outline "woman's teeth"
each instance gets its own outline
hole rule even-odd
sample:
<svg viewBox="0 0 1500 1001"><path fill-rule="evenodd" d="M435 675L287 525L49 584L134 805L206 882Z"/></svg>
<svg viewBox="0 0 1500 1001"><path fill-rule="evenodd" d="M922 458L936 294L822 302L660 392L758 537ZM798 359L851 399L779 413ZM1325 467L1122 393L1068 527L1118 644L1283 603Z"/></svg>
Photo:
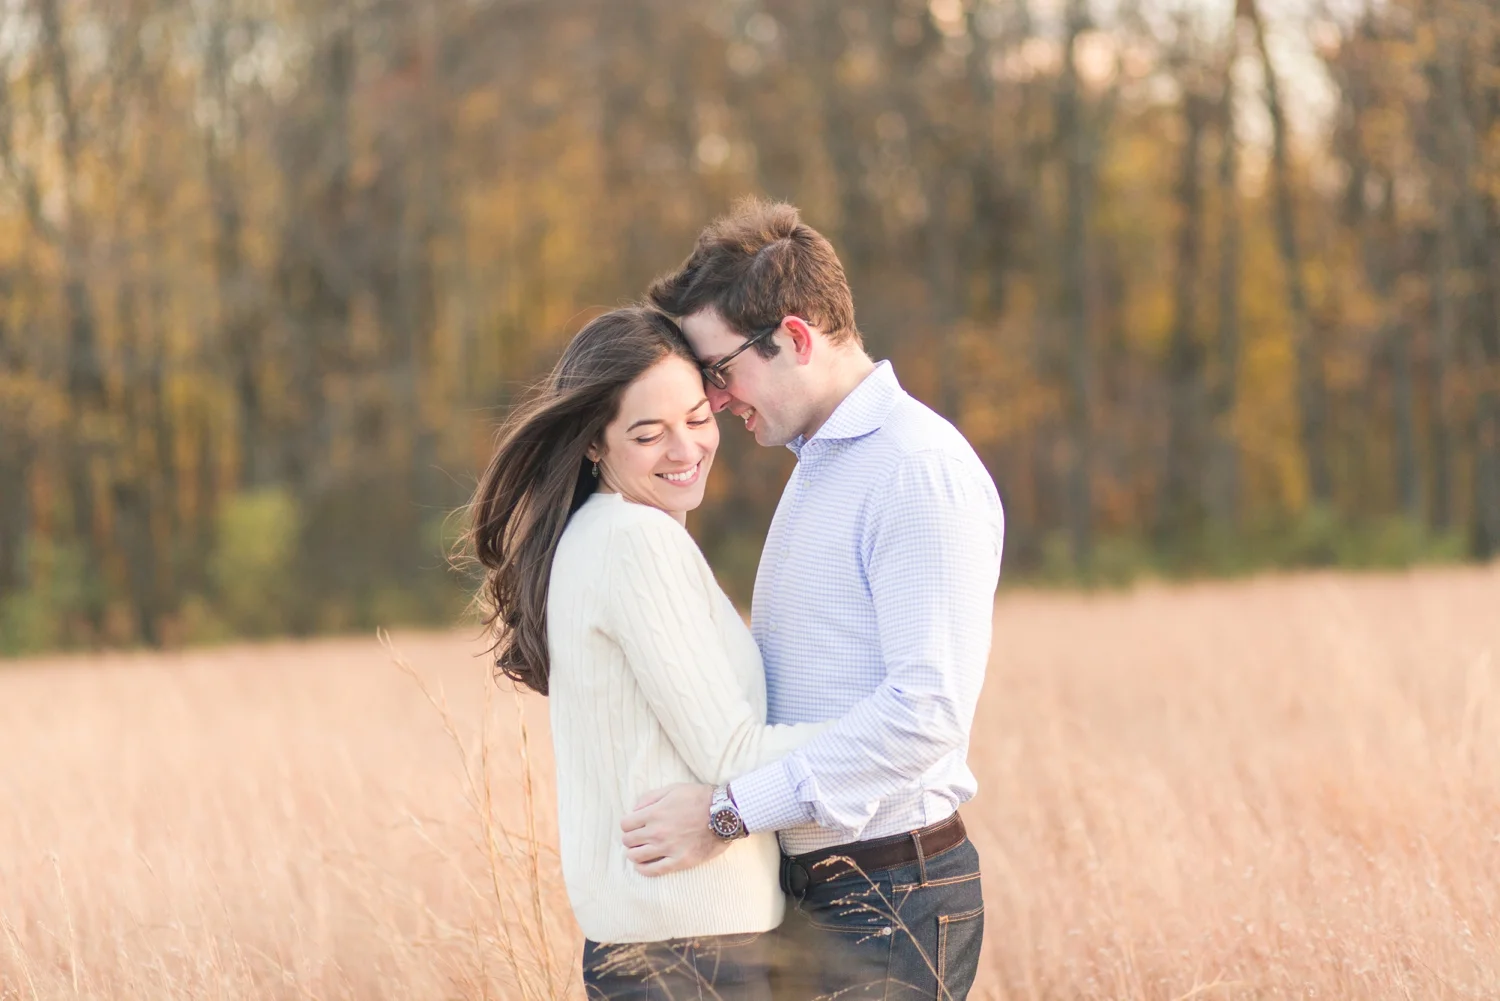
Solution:
<svg viewBox="0 0 1500 1001"><path fill-rule="evenodd" d="M686 471L679 473L671 473L659 474L665 479L671 482L685 482L693 478L699 470L696 464L694 467Z"/></svg>
<svg viewBox="0 0 1500 1001"><path fill-rule="evenodd" d="M756 412L754 408L750 408L740 415L746 426L748 427Z"/></svg>

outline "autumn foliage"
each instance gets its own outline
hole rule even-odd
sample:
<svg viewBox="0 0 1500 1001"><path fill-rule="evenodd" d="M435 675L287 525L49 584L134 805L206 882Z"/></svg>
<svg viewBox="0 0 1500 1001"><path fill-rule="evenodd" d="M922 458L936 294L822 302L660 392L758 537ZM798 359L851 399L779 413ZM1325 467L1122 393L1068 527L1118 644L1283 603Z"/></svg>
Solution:
<svg viewBox="0 0 1500 1001"><path fill-rule="evenodd" d="M399 621L452 621L465 590L445 569L446 517L465 497L499 411L592 312L632 298L685 255L699 226L748 191L790 199L835 243L847 267L868 346L975 442L1007 500L1009 577L1113 581L1140 573L1235 572L1273 565L1388 564L1494 554L1500 543L1500 169L1496 146L1498 17L1479 0L1398 0L1301 15L1243 0L1215 5L957 0L635 2L228 0L21 0L0 6L0 651L338 630ZM754 448L731 427L706 507L692 526L730 587L742 597L791 456Z"/></svg>

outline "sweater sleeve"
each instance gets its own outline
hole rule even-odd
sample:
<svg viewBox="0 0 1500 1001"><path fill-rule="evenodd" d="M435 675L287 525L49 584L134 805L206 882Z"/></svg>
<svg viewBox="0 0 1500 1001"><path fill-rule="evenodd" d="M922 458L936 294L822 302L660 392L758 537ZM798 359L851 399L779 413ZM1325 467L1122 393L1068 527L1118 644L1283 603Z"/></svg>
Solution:
<svg viewBox="0 0 1500 1001"><path fill-rule="evenodd" d="M705 783L719 784L791 752L826 727L825 723L768 726L745 698L731 668L730 656L714 621L714 592L700 553L685 529L659 512L634 512L614 527L606 557L609 575L606 632L619 644L642 691L668 737L689 768Z"/></svg>

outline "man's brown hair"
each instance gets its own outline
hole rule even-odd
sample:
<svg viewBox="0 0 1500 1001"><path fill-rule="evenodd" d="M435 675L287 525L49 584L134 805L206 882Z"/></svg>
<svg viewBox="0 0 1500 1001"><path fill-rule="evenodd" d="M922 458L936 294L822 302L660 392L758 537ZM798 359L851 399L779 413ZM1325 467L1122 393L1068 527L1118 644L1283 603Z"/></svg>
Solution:
<svg viewBox="0 0 1500 1001"><path fill-rule="evenodd" d="M829 240L800 220L798 210L790 204L750 198L737 202L731 213L712 222L701 233L693 251L677 271L657 278L647 292L650 302L666 313L681 318L711 307L729 327L748 337L753 332L776 324L789 315L797 315L823 332L832 342L862 343L855 325L853 299L841 264ZM765 357L773 357L780 348L763 339L754 348Z"/></svg>

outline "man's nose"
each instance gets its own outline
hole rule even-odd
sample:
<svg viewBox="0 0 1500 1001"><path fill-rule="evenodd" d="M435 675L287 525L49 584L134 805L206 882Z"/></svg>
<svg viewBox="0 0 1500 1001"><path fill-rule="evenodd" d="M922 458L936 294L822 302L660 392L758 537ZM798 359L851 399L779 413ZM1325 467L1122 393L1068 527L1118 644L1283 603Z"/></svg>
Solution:
<svg viewBox="0 0 1500 1001"><path fill-rule="evenodd" d="M707 396L712 409L716 413L720 412L726 408L732 398L731 394L710 384L706 386Z"/></svg>

